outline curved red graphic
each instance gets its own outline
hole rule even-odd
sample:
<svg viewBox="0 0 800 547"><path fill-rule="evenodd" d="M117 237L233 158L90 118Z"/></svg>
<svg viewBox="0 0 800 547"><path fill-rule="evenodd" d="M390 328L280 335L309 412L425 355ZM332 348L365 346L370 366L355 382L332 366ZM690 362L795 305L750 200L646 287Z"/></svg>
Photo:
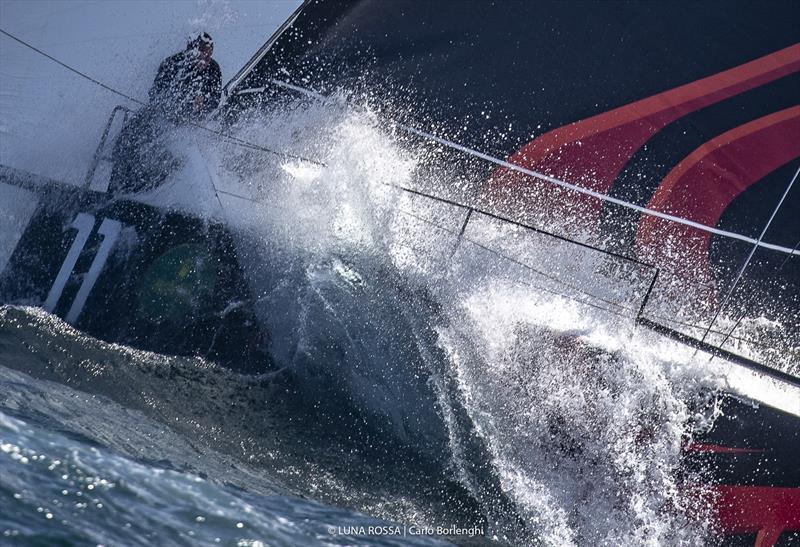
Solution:
<svg viewBox="0 0 800 547"><path fill-rule="evenodd" d="M783 532L800 531L800 489L762 486L718 485L707 489L689 489L689 493L704 505L713 507L715 525L724 534L757 534L755 547L774 547Z"/></svg>
<svg viewBox="0 0 800 547"><path fill-rule="evenodd" d="M800 70L800 43L736 67L595 116L553 130L528 143L508 158L510 163L602 193L607 194L616 178L635 152L650 138L670 123L692 112ZM601 205L600 201L505 168L499 168L493 174L488 185L491 192L512 192L517 196L521 190L540 209L560 213L566 210L578 214L586 227L594 228Z"/></svg>
<svg viewBox="0 0 800 547"><path fill-rule="evenodd" d="M648 208L684 218L711 227L716 225L725 209L739 194L771 172L800 156L800 105L755 120L722 134L702 145L683 160L667 175L648 204ZM707 258L711 234L692 227L651 216L643 216L637 231L636 244L638 254L660 264L675 263L672 253L679 250L680 264L692 269L699 267L707 275Z"/></svg>

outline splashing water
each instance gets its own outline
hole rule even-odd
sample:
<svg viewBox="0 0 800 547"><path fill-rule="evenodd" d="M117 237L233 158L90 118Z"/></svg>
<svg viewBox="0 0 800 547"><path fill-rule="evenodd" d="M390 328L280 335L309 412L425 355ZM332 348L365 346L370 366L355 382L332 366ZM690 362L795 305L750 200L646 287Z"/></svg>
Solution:
<svg viewBox="0 0 800 547"><path fill-rule="evenodd" d="M95 427L60 409L37 409L66 428L135 458L160 459L252 491L301 495L389 520L425 524L482 524L489 536L521 545L701 545L707 523L687 520L680 509L686 505L677 482L680 448L706 392L723 384L725 373L693 358L689 350L634 329L632 318L588 304L612 300L624 312L642 293L637 275L615 280L603 259L477 218L459 239L464 210L396 190L421 183L446 195L452 180L467 181L463 173L438 171L433 181L428 160L439 152L403 142L369 110L353 111L335 101L328 104L292 104L268 114L245 116L234 129L236 136L324 162L324 166L298 160L275 161L273 157L191 133L176 135L176 147L185 153L185 167L164 185L135 199L161 207L179 209L226 224L233 233L259 318L271 336L269 349L277 371L257 379L233 375L199 359L175 359L96 342L42 312L6 307L0 317L0 341L7 356L19 351L21 338L35 353L3 365L115 401L113 413L142 412L148 424L167 424L174 437L145 448L121 440L121 432ZM176 442L192 446L185 454L163 449ZM6 397L0 409L21 404ZM6 419L4 433L19 427ZM311 515L311 521L328 522L332 518Z"/></svg>
<svg viewBox="0 0 800 547"><path fill-rule="evenodd" d="M324 155L326 168L286 167L287 178L265 182L256 193L281 206L282 212L259 224L273 244L276 226L287 226L290 234L281 251L304 256L307 273L329 262L331 273L350 285L381 283L362 267L365 260L397 274L410 291L419 291L438 308L435 316L420 317L419 302L381 286L378 299L394 300L405 319L435 331L434 337L416 336L415 342L428 355L425 372L437 385L434 390L447 431L453 470L479 496L484 477L473 477L462 460L465 430L454 427L456 407L465 413L485 447L502 490L523 518L526 538L538 538L550 545L659 545L696 542L702 535L673 508L683 503L674 477L690 411L687 404L715 383L710 371L691 365L688 351L633 330L632 322L533 289L524 275L496 256L466 245L450 257L454 237L404 213L432 220L452 232L459 227L462 211L401 195L382 184L411 186L427 150L402 150L369 112L358 114L329 107L321 119L317 109L300 109L276 123L315 135L299 148L311 157ZM596 264L583 262L572 276L584 287L598 288ZM404 393L382 394L383 409L370 402L370 409L390 415L401 407ZM541 249L515 249L514 259L533 264L541 262ZM250 138L276 133L273 120L265 126L254 124L242 132ZM348 391L363 396L364 384L350 384ZM562 268L571 268L569 253L562 249ZM386 379L387 371L372 369L369 377ZM313 219L313 230L298 228ZM385 324L396 324L399 318L383 318ZM616 287L606 283L609 299ZM477 275L488 269L498 270L495 274ZM490 497L485 504L497 504L497 498Z"/></svg>

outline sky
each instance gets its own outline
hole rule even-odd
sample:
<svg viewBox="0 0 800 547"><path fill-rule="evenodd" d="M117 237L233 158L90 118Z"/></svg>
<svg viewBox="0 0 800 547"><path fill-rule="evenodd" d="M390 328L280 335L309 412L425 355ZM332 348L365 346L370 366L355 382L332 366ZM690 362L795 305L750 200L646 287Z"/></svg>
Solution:
<svg viewBox="0 0 800 547"><path fill-rule="evenodd" d="M232 78L300 4L301 0L116 0L94 1L72 0L0 0L0 28L119 91L145 101L160 60L182 49L191 33L203 30L209 32L215 40L214 56L220 65L225 83ZM4 35L0 35L0 163L51 178L76 183L82 180L112 109L118 104L135 105L85 80L21 45Z"/></svg>

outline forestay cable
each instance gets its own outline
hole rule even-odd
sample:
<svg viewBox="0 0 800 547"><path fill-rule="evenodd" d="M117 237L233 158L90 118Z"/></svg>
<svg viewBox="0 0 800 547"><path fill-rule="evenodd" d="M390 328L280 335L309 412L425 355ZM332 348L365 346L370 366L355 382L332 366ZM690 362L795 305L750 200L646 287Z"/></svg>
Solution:
<svg viewBox="0 0 800 547"><path fill-rule="evenodd" d="M114 88L73 67L51 55L12 34L1 28L0 33L6 36L68 70L104 89L139 105L148 107L147 103ZM268 153L279 157L295 159L321 166L326 166L322 162L289 153L279 152L268 148L202 125L195 122L190 121L186 123L191 126L226 139L230 142L245 147Z"/></svg>
<svg viewBox="0 0 800 547"><path fill-rule="evenodd" d="M722 302L718 307L701 340L701 344L704 342L715 322L727 304L736 289L759 246L759 244L765 235L787 196L791 190L800 172L799 167L787 186L766 224L739 271L733 283Z"/></svg>

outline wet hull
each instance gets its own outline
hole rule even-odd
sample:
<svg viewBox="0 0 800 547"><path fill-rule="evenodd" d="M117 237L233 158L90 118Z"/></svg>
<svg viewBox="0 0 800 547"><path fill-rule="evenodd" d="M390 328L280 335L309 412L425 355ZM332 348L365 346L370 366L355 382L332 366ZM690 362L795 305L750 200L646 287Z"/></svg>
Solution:
<svg viewBox="0 0 800 547"><path fill-rule="evenodd" d="M265 350L266 334L254 318L250 293L239 266L231 236L221 225L125 199L111 200L105 194L39 181L31 182L6 174L4 186L28 187L23 191L37 202L29 218L21 221L12 237L18 241L5 258L5 267L0 274L0 300L5 303L40 306L63 318L77 328L97 338L155 352L185 355L198 355L242 372L261 372L269 369L269 360Z"/></svg>

